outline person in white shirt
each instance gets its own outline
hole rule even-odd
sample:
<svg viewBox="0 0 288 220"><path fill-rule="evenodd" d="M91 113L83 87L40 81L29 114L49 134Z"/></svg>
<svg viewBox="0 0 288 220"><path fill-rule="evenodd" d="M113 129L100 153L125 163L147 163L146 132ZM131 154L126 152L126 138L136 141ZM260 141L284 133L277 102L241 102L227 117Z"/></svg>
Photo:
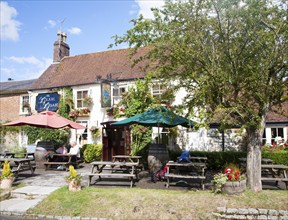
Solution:
<svg viewBox="0 0 288 220"><path fill-rule="evenodd" d="M71 155L77 155L77 158L80 158L80 149L76 142L74 141L73 141L70 143L71 147L69 153Z"/></svg>

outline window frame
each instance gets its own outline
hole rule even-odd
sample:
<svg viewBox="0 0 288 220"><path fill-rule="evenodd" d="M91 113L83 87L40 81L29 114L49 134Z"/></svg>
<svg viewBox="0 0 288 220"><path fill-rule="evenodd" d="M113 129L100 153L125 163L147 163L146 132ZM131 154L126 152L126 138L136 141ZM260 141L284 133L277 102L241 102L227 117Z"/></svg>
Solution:
<svg viewBox="0 0 288 220"><path fill-rule="evenodd" d="M85 104L84 100L86 96L87 98L89 95L89 91L88 89L84 89L82 90L78 90L76 91L76 95L75 99L76 99L75 105L76 103L76 108L79 109L83 108L87 108L90 107L86 104ZM79 97L79 95L77 94L81 93L81 97ZM84 91L87 94L83 95ZM77 104L81 103L81 106Z"/></svg>
<svg viewBox="0 0 288 220"><path fill-rule="evenodd" d="M123 94L127 92L128 90L128 86L126 85L120 85L122 86L117 85L117 86L112 87L112 101L113 103L111 104L115 105L118 104L121 99L122 101L122 98ZM117 94L115 94L115 91L117 91ZM123 89L124 89L124 91L120 91Z"/></svg>
<svg viewBox="0 0 288 220"><path fill-rule="evenodd" d="M31 110L30 98L29 94L24 94L26 95L20 95L20 110L19 108L20 114L24 115L22 114L30 114ZM28 107L25 111L24 108L25 108L24 104L27 104ZM25 100L26 99L28 100Z"/></svg>

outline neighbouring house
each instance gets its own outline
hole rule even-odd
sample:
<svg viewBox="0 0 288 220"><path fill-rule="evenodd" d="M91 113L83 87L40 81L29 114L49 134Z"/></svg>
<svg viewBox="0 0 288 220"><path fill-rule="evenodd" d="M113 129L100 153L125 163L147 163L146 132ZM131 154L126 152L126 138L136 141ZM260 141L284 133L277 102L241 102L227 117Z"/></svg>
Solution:
<svg viewBox="0 0 288 220"><path fill-rule="evenodd" d="M32 85L35 81L35 79L32 80L16 81L11 80L6 82L0 82L0 124L10 121L16 120L27 115L31 114L31 107L30 103L31 97L31 93L28 91L31 89ZM4 137L0 135L1 140L0 143L0 152L4 146L26 146L26 139L24 134L20 133L19 137L12 137L7 135Z"/></svg>
<svg viewBox="0 0 288 220"><path fill-rule="evenodd" d="M58 38L54 44L53 63L47 69L32 85L29 93L31 113L35 113L45 110L57 111L60 99L65 96L65 89L69 88L72 92L72 98L74 105L70 110L70 115L74 116L77 122L83 124L87 128L82 130L75 130L71 129L71 139L76 141L81 144L90 143L102 143L103 147L103 160L110 160L114 154L129 154L130 150L131 140L129 127L114 127L110 124L116 120L107 112L113 105L118 103L122 96L128 89L128 87L133 86L136 79L142 79L146 74L146 68L150 64L146 62L138 63L132 67L132 62L130 56L131 49L108 50L108 51L70 56L69 52L70 48L66 41L67 35L62 32L58 32ZM177 139L166 138L166 143L170 149L177 145L183 149L212 151L234 149L241 150L241 140L238 129L232 129L223 134L218 132L216 128L212 128L208 130L203 128L196 131L191 131L180 126ZM277 114L272 111L267 120L264 139L265 143L272 143L275 139L283 141L287 140L288 128L288 117L283 114ZM159 95L163 92L161 85L157 87L151 87L152 94ZM181 99L185 91L181 91L175 95L175 104L181 103ZM135 56L140 56L146 53L150 49L141 47ZM95 138L93 135L94 130L100 129L100 137ZM159 133L167 134L166 129L161 129ZM282 107L287 109L287 103Z"/></svg>

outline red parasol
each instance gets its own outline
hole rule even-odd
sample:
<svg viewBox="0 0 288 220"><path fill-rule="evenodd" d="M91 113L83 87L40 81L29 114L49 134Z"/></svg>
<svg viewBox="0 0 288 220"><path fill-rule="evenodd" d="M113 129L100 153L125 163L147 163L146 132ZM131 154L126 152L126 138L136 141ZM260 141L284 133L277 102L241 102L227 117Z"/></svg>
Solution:
<svg viewBox="0 0 288 220"><path fill-rule="evenodd" d="M44 111L34 115L33 115L21 118L18 120L3 124L5 126L23 126L28 125L36 127L45 128L51 128L56 129L65 127L69 127L75 129L85 129L86 127L79 124L64 117L63 117L56 113L51 111Z"/></svg>

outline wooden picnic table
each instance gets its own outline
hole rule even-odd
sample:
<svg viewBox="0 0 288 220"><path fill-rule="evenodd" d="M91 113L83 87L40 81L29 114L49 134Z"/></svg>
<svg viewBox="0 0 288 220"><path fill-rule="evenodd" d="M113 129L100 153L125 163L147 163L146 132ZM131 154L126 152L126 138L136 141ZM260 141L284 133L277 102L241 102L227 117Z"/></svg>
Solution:
<svg viewBox="0 0 288 220"><path fill-rule="evenodd" d="M137 169L138 171L142 171L144 168L143 164L139 162L141 161L139 160L143 157L142 156L138 156L124 155L114 155L113 158L113 162L119 161L120 162L134 162L138 163Z"/></svg>
<svg viewBox="0 0 288 220"><path fill-rule="evenodd" d="M113 158L114 163L115 161L124 162L122 161L129 162L135 162L140 163L140 158L141 160L142 156L138 156L122 155L114 155Z"/></svg>
<svg viewBox="0 0 288 220"><path fill-rule="evenodd" d="M32 173L33 175L36 168L36 165L35 165L31 162L35 161L34 158L18 158L7 157L3 158L0 158L1 168L2 166L2 164L6 161L12 162L14 164L10 164L11 170L16 176L21 172L29 170L31 171L31 175Z"/></svg>
<svg viewBox="0 0 288 220"><path fill-rule="evenodd" d="M280 180L286 184L286 189L288 189L288 175L287 177L288 166L280 164L262 164L261 166L262 172L261 181L276 181L276 186Z"/></svg>
<svg viewBox="0 0 288 220"><path fill-rule="evenodd" d="M35 161L35 157L34 153L22 152L2 152L1 154L0 152L0 156L4 158L33 158Z"/></svg>
<svg viewBox="0 0 288 220"><path fill-rule="evenodd" d="M93 161L95 162L91 162L92 168L91 167L91 172L88 176L89 178L88 185L89 187L93 176L98 176L98 180L100 181L102 176L113 178L115 177L126 178L128 177L130 180L130 188L132 188L134 184L134 180L139 178L138 177L137 172L137 166L140 164L136 162L124 162L114 161L116 162L110 161Z"/></svg>
<svg viewBox="0 0 288 220"><path fill-rule="evenodd" d="M43 163L45 166L45 170L47 170L49 168L53 168L53 166L60 166L62 165L64 170L68 170L70 165L73 165L75 168L78 167L78 166L80 162L76 155L64 154L52 154L51 157L48 157L47 161Z"/></svg>
<svg viewBox="0 0 288 220"><path fill-rule="evenodd" d="M203 190L204 190L204 181L206 178L205 173L206 167L207 169L206 163L200 162L181 163L177 162L170 161L167 163L168 169L166 173L165 172L165 177L167 180L166 187L168 188L170 185L170 181L175 178L180 179L198 179L200 180L200 184Z"/></svg>

